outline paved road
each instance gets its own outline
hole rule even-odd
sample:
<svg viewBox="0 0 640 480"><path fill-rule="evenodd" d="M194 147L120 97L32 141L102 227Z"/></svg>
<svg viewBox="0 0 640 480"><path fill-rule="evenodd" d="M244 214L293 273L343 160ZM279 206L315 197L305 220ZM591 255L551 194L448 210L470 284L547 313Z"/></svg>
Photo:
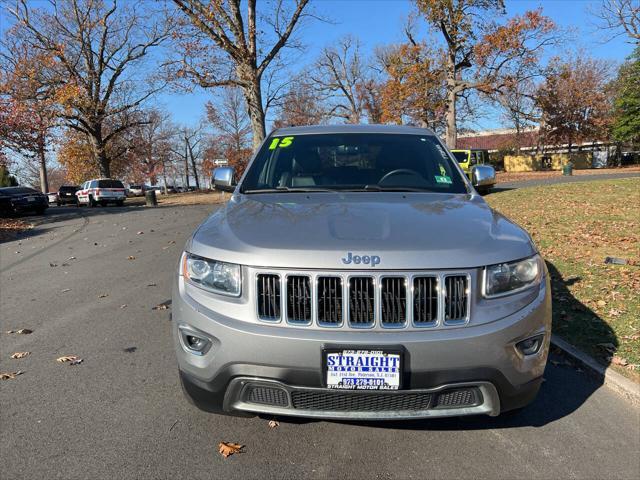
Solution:
<svg viewBox="0 0 640 480"><path fill-rule="evenodd" d="M37 478L212 478L216 479L249 478L640 478L640 411L586 375L569 367L551 365L536 403L518 414L498 418L482 417L401 423L364 424L310 421L281 421L279 428L270 429L265 418L222 417L199 412L185 402L180 391L170 337L169 311L152 311L151 307L170 298L170 278L185 238L213 207L165 207L152 210L128 207L99 209L52 208L45 222L26 239L0 244L0 371L23 369L21 377L0 382L0 476L4 479ZM224 459L215 450L219 441L246 443L245 453ZM55 357L73 353L86 359L80 366L56 364ZM3 332L18 328L34 329L32 335L8 335ZM23 360L10 360L9 355L16 351L33 352Z"/></svg>
<svg viewBox="0 0 640 480"><path fill-rule="evenodd" d="M580 182L626 178L636 178L640 177L640 172L623 172L619 173L600 174L564 176L512 182L506 182L497 184L493 191L509 190L517 188L521 188L545 185Z"/></svg>

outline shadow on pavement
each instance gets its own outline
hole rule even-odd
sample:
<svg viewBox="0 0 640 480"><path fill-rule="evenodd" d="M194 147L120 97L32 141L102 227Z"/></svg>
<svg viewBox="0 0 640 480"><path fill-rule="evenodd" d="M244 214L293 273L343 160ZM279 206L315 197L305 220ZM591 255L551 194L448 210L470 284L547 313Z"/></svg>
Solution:
<svg viewBox="0 0 640 480"><path fill-rule="evenodd" d="M497 417L477 416L401 421L359 422L334 422L370 427L415 430L478 430L523 427L540 427L564 418L577 410L588 400L591 395L603 385L603 381L589 374L553 347L544 376L545 380L534 402L522 409L504 413ZM573 278L565 279L551 262L547 262L551 279L554 302L553 307L553 320L554 330L568 331L564 324L571 321L585 329L597 329L600 338L607 338L614 333L607 323L594 312L573 296L567 287L580 279ZM280 422L297 423L308 423L314 420L290 418L281 418ZM611 343L617 348L618 344L617 340Z"/></svg>

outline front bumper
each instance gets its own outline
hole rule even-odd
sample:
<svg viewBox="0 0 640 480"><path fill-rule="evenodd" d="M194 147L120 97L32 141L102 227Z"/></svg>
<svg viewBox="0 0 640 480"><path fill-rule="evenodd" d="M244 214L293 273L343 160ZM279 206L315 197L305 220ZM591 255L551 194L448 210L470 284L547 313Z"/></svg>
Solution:
<svg viewBox="0 0 640 480"><path fill-rule="evenodd" d="M178 279L174 285L172 309L174 338L183 389L191 401L204 410L225 413L258 413L334 419L382 420L484 414L493 415L524 406L533 400L540 386L548 353L551 323L551 301L548 279L543 283L535 300L514 314L493 322L445 330L368 332L362 331L309 330L239 322L222 315L213 317L210 311L205 315L194 300L187 296ZM326 389L323 384L322 355L326 348L355 347L402 348L404 352L403 390L395 391L339 391ZM184 349L177 326L187 326L204 334L212 340L212 347L204 356L196 356ZM544 342L538 354L524 357L515 347L516 342L537 334L544 334Z"/></svg>

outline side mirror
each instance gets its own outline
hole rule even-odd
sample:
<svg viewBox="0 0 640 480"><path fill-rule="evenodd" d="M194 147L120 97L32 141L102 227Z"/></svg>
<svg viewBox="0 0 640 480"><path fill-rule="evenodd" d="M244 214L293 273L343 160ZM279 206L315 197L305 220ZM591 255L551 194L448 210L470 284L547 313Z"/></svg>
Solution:
<svg viewBox="0 0 640 480"><path fill-rule="evenodd" d="M235 176L235 172L233 167L217 167L213 173L212 184L215 189L223 191L232 192L234 191L236 185Z"/></svg>
<svg viewBox="0 0 640 480"><path fill-rule="evenodd" d="M496 182L496 174L495 170L492 166L486 165L476 165L472 167L472 183L474 187L488 187L493 186Z"/></svg>

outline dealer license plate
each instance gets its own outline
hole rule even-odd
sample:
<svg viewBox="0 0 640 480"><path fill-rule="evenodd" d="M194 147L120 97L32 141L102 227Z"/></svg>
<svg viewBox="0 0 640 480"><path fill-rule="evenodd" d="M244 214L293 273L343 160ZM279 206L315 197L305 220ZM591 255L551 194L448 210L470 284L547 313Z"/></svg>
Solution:
<svg viewBox="0 0 640 480"><path fill-rule="evenodd" d="M337 350L325 352L326 378L326 387L333 389L364 390L396 390L400 388L401 372L401 355L396 352L387 352L379 350Z"/></svg>

